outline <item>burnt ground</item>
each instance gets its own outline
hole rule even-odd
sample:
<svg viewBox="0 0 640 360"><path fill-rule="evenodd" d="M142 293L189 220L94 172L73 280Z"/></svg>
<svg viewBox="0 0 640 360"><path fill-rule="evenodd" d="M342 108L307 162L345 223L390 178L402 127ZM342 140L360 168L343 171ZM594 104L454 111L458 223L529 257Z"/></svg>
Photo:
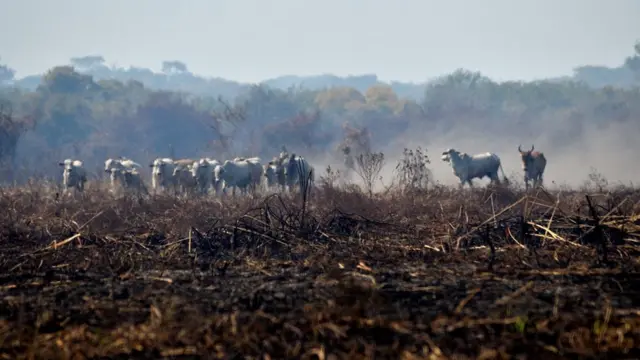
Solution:
<svg viewBox="0 0 640 360"><path fill-rule="evenodd" d="M85 202L48 200L25 190L3 194L2 201L6 209L0 248L0 358L272 358L332 359L351 358L640 358L640 248L635 239L635 192L606 195L592 219L588 209L581 210L581 193L565 200L554 212L544 211L543 198L528 199L528 212L511 206L522 194L475 194L462 199L450 194L425 195L425 200L366 199L359 193L323 194L321 207L310 200L305 217L299 216L301 209L286 199L256 199L242 206L203 201L109 199L94 196ZM543 224L549 232L524 225L526 221Z"/></svg>

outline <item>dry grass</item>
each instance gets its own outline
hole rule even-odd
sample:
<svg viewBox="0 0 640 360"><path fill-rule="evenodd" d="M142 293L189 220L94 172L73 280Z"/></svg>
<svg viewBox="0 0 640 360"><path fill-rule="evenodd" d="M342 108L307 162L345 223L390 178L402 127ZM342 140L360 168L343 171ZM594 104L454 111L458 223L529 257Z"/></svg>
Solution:
<svg viewBox="0 0 640 360"><path fill-rule="evenodd" d="M329 187L314 189L304 209L299 198L288 194L239 199L178 199L166 196L116 199L97 186L78 199L56 199L55 192L40 184L0 191L0 253L0 358L166 358L170 357L243 358L480 358L484 359L536 354L549 358L584 357L639 357L640 325L638 242L640 235L640 191L624 188L589 196L579 191L525 193L506 188L479 189L474 191L436 187L427 192L402 193L393 191L371 197L356 190Z"/></svg>

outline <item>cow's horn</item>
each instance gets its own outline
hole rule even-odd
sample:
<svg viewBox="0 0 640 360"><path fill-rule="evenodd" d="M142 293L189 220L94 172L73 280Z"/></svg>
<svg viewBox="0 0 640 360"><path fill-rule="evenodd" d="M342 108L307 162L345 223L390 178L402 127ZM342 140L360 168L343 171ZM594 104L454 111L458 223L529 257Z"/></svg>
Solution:
<svg viewBox="0 0 640 360"><path fill-rule="evenodd" d="M534 146L533 143L530 151L532 152L534 150Z"/></svg>
<svg viewBox="0 0 640 360"><path fill-rule="evenodd" d="M521 145L519 145L518 150L520 152L522 152L521 147Z"/></svg>

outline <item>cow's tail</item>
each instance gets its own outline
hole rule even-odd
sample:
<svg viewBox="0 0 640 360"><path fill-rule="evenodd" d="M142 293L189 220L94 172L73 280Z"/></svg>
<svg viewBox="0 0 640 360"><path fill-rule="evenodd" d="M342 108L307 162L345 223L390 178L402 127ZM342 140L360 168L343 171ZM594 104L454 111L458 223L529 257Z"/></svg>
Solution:
<svg viewBox="0 0 640 360"><path fill-rule="evenodd" d="M504 170L503 172L503 168L500 161L499 163L499 168L501 172L503 177L503 181L505 184L509 184L509 181L505 174Z"/></svg>

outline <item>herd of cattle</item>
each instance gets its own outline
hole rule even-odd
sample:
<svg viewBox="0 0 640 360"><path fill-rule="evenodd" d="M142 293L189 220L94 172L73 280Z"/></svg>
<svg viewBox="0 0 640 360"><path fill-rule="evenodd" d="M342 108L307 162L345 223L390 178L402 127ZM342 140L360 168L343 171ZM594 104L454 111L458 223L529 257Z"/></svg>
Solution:
<svg viewBox="0 0 640 360"><path fill-rule="evenodd" d="M293 190L296 186L303 190L314 181L314 169L304 157L288 153L284 150L265 165L261 165L261 159L257 157L248 158L240 157L221 163L214 159L204 158L198 160L190 159L184 159L158 158L149 164L151 168L151 185L154 192L171 191L177 194L205 194L212 192L219 194L230 187L234 195L237 187L244 194L250 189L254 190L262 184L265 177L267 187ZM143 167L139 163L127 158L121 157L116 159L110 158L105 161L104 171L109 174L111 187L114 191L119 188L145 194L149 193L142 178L139 169ZM87 180L87 173L81 160L67 159L58 164L63 167L63 188L67 191L71 189L83 191Z"/></svg>
<svg viewBox="0 0 640 360"><path fill-rule="evenodd" d="M234 195L237 187L242 193L262 187L264 178L267 189L293 190L297 186L302 190L314 182L314 168L304 157L288 153L283 146L283 151L266 164L262 165L259 157L244 158L240 157L221 163L214 159L204 158L198 160L186 159L157 158L151 164L151 185L154 192L171 190L175 193L189 194L226 193L226 188L231 188ZM459 178L461 188L466 182L471 188L473 179L487 177L493 182L500 183L498 169L506 180L500 158L494 153L489 152L475 155L471 155L452 149L448 149L442 153L442 160L450 164L454 174ZM149 193L139 171L141 165L130 159L122 157L115 159L111 158L105 161L104 171L109 174L112 191L119 187L144 193ZM534 145L529 151L524 151L518 146L523 169L525 185L528 189L531 180L534 187L541 185L546 163L546 159L543 153L534 151ZM58 164L63 167L63 186L65 190L74 188L82 192L87 179L87 174L82 161L67 159Z"/></svg>

